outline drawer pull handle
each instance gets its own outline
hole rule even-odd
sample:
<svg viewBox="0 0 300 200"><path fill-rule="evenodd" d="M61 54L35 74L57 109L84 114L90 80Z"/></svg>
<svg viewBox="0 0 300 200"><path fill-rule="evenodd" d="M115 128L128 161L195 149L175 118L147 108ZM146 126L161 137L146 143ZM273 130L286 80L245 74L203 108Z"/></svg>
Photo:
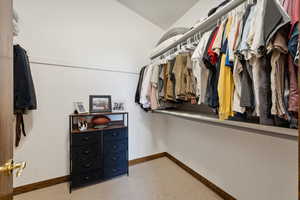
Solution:
<svg viewBox="0 0 300 200"><path fill-rule="evenodd" d="M112 157L112 160L115 161L118 159L116 157Z"/></svg>
<svg viewBox="0 0 300 200"><path fill-rule="evenodd" d="M87 176L83 178L85 179L83 180L87 180L91 179Z"/></svg>
<svg viewBox="0 0 300 200"><path fill-rule="evenodd" d="M117 169L112 169L113 172L117 172Z"/></svg>
<svg viewBox="0 0 300 200"><path fill-rule="evenodd" d="M116 133L113 133L112 136L115 137L119 134Z"/></svg>
<svg viewBox="0 0 300 200"><path fill-rule="evenodd" d="M118 146L117 145L113 145L113 149L117 149Z"/></svg>
<svg viewBox="0 0 300 200"><path fill-rule="evenodd" d="M85 153L83 154L87 155L91 152L88 150L87 150L83 152Z"/></svg>
<svg viewBox="0 0 300 200"><path fill-rule="evenodd" d="M84 141L88 141L89 139L89 137L84 137L83 139Z"/></svg>

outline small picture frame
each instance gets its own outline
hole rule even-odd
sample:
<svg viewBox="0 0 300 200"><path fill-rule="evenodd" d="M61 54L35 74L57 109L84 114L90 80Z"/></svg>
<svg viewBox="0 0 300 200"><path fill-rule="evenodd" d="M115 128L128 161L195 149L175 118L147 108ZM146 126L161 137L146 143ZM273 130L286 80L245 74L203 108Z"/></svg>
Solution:
<svg viewBox="0 0 300 200"><path fill-rule="evenodd" d="M88 113L84 106L83 102L74 102L75 112L76 110L78 114L81 114Z"/></svg>
<svg viewBox="0 0 300 200"><path fill-rule="evenodd" d="M119 102L113 102L113 109L112 107L113 112L121 112L125 111L125 103L123 102L117 101Z"/></svg>
<svg viewBox="0 0 300 200"><path fill-rule="evenodd" d="M90 95L89 99L90 105L90 113L99 113L108 112L112 112L111 100L111 96L109 95Z"/></svg>

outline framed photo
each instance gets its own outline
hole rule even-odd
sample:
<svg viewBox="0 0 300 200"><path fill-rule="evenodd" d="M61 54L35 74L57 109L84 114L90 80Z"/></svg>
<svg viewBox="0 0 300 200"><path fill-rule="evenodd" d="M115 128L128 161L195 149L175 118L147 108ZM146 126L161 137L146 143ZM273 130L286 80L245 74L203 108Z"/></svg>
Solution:
<svg viewBox="0 0 300 200"><path fill-rule="evenodd" d="M125 110L125 103L120 101L116 102L113 102L113 106L112 110L115 112L120 112Z"/></svg>
<svg viewBox="0 0 300 200"><path fill-rule="evenodd" d="M111 96L107 95L90 95L89 101L90 103L90 113L97 113L106 112L110 112L112 111L111 100Z"/></svg>
<svg viewBox="0 0 300 200"><path fill-rule="evenodd" d="M74 106L76 111L80 114L88 113L87 112L87 111L84 106L83 102L74 102Z"/></svg>

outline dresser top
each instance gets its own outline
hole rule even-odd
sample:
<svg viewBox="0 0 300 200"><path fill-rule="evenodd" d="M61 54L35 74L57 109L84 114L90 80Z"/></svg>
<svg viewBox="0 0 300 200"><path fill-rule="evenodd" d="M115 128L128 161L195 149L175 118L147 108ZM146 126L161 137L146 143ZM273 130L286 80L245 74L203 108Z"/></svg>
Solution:
<svg viewBox="0 0 300 200"><path fill-rule="evenodd" d="M109 115L115 115L128 114L128 112L105 112L101 113L88 113L78 114L74 114L68 115L71 117L83 117L94 116Z"/></svg>

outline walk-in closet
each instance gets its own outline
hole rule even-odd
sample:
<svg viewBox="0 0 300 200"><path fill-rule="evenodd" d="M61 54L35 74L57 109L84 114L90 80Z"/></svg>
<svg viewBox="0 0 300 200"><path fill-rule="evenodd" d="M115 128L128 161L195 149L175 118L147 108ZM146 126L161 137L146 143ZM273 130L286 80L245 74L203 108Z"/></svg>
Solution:
<svg viewBox="0 0 300 200"><path fill-rule="evenodd" d="M40 1L34 0L0 0L0 200L185 200L299 200L299 86L299 30L300 0L169 0L157 1L135 0L89 0L85 1L63 0Z"/></svg>

